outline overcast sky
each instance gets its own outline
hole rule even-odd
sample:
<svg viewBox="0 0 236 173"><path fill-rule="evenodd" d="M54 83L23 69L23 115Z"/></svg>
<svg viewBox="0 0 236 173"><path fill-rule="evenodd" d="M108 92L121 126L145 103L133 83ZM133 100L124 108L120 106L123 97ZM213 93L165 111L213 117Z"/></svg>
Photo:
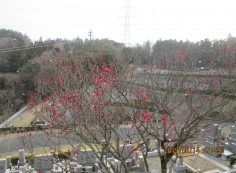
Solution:
<svg viewBox="0 0 236 173"><path fill-rule="evenodd" d="M0 0L0 28L13 29L28 35L33 40L37 40L42 36L43 40L50 38L66 38L71 39L78 36L83 39L88 38L88 31L92 29L94 38L106 38L122 42L124 41L124 26L122 26L125 22L124 18L125 14L125 0L36 0ZM130 42L133 44L138 43L142 43L147 40L154 42L159 39L171 39L197 41L207 38L212 39L225 39L230 32L232 36L236 36L236 0L130 0Z"/></svg>

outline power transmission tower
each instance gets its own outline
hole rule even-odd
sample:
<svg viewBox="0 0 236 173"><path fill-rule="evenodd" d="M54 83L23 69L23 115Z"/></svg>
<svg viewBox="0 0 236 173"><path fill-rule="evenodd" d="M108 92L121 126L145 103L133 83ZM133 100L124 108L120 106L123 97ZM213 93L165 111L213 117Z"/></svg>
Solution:
<svg viewBox="0 0 236 173"><path fill-rule="evenodd" d="M126 46L130 46L131 45L130 42L130 0L125 0L125 5L124 10L125 8L125 13L124 20L125 18L124 29L124 41L126 45Z"/></svg>
<svg viewBox="0 0 236 173"><path fill-rule="evenodd" d="M88 33L88 36L90 37L90 41L92 36L92 31L91 29Z"/></svg>

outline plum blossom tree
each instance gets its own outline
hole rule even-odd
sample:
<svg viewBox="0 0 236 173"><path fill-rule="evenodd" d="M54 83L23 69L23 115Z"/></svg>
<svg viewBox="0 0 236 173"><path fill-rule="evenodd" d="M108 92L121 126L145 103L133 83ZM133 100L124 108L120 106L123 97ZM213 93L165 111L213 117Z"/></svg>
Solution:
<svg viewBox="0 0 236 173"><path fill-rule="evenodd" d="M102 61L102 57L98 55L95 59L93 56L86 57L80 56L73 58L59 57L55 57L51 63L52 75L45 77L36 80L37 87L34 94L30 94L29 101L29 105L33 107L40 104L42 108L40 116L48 123L48 130L56 132L65 137L69 137L81 144L85 144L94 151L101 164L100 169L105 172L110 172L106 159L108 153L120 162L120 172L129 173L129 168L125 161L138 150L143 157L146 171L150 171L148 160L148 152L151 151L150 142L157 141L157 148L161 171L163 173L167 173L167 164L173 156L179 154L179 151L169 151L168 147L176 148L183 147L192 147L192 142L196 140L200 141L199 130L202 128L206 128L216 122L227 121L231 117L222 111L225 106L231 103L235 95L229 92L235 85L235 78L228 78L224 76L211 74L197 74L193 72L181 71L159 70L157 66L141 67L134 67L126 64L119 59L115 59L112 63L107 64ZM180 63L185 63L181 60L184 58L185 49L183 49L178 56ZM125 154L126 147L132 144L132 150ZM219 111L218 115L211 115L215 111ZM203 84L208 87L203 88Z"/></svg>

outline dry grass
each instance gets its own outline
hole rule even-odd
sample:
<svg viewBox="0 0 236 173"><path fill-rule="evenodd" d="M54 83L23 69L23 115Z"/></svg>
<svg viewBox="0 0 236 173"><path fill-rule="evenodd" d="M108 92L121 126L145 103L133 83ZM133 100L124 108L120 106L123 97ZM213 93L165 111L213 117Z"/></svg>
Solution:
<svg viewBox="0 0 236 173"><path fill-rule="evenodd" d="M15 127L31 127L31 122L33 122L37 119L38 115L37 114L40 110L41 109L41 105L40 105L36 106L37 107L31 109L27 109L26 111L22 113L22 115L17 118L12 126Z"/></svg>
<svg viewBox="0 0 236 173"><path fill-rule="evenodd" d="M32 154L34 155L47 154L52 152L53 151L55 150L49 147L43 147L45 148L41 148L35 149L33 150ZM63 153L67 152L67 151L72 149L72 146L68 145L61 145L63 146L58 146L56 150L54 151L59 152L63 152ZM19 153L17 152L13 152L11 153L6 153L0 154L0 159L2 158L6 158L7 156L11 156L13 158L17 158L19 157ZM26 150L25 151L25 157L28 157L31 153L32 152L30 152Z"/></svg>
<svg viewBox="0 0 236 173"><path fill-rule="evenodd" d="M67 150L71 150L75 148L75 146L67 145L60 145L62 146L52 147L46 147L34 149L34 150L30 152L30 151L25 150L25 157L29 156L31 154L35 155L46 154L53 152L64 153L69 151ZM7 156L11 156L13 158L17 158L19 157L19 153L17 152L11 152L9 153L4 153L0 154L0 159L2 158L6 158ZM81 148L83 150L91 149L90 147L86 145L82 145ZM100 146L95 145L93 146L92 146L95 151L98 150L97 148L99 148L100 151L102 149L100 148L99 147Z"/></svg>

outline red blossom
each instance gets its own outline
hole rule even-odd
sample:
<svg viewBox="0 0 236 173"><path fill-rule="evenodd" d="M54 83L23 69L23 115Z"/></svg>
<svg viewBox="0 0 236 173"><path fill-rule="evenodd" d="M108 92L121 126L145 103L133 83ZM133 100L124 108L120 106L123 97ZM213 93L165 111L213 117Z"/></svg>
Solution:
<svg viewBox="0 0 236 173"><path fill-rule="evenodd" d="M101 68L102 72L103 71L106 69L103 65Z"/></svg>
<svg viewBox="0 0 236 173"><path fill-rule="evenodd" d="M28 105L29 103L30 107L34 107L36 104L36 99L35 95L34 95L31 93L29 93L28 98Z"/></svg>
<svg viewBox="0 0 236 173"><path fill-rule="evenodd" d="M97 91L96 90L93 94L93 96L99 96L99 92Z"/></svg>
<svg viewBox="0 0 236 173"><path fill-rule="evenodd" d="M62 82L62 81L60 77L58 75L56 79L58 85L59 84Z"/></svg>
<svg viewBox="0 0 236 173"><path fill-rule="evenodd" d="M165 120L166 119L166 115L164 114L161 115L161 120Z"/></svg>
<svg viewBox="0 0 236 173"><path fill-rule="evenodd" d="M47 96L45 99L44 97L42 101L44 102L47 102L48 100Z"/></svg>
<svg viewBox="0 0 236 173"><path fill-rule="evenodd" d="M181 48L178 54L177 55L178 60L179 59L183 59L186 58L186 48Z"/></svg>
<svg viewBox="0 0 236 173"><path fill-rule="evenodd" d="M70 100L70 102L75 103L76 101L76 99L74 98Z"/></svg>
<svg viewBox="0 0 236 173"><path fill-rule="evenodd" d="M99 115L99 118L104 118L105 116L106 115L103 114Z"/></svg>
<svg viewBox="0 0 236 173"><path fill-rule="evenodd" d="M145 121L145 120L142 119L140 122L141 125L144 125Z"/></svg>
<svg viewBox="0 0 236 173"><path fill-rule="evenodd" d="M44 112L48 112L49 110L49 108L47 106L44 110L46 111Z"/></svg>
<svg viewBox="0 0 236 173"><path fill-rule="evenodd" d="M58 115L57 114L56 110L53 110L52 115L53 119L54 118Z"/></svg>
<svg viewBox="0 0 236 173"><path fill-rule="evenodd" d="M47 126L49 127L53 127L54 125L50 123L48 123Z"/></svg>
<svg viewBox="0 0 236 173"><path fill-rule="evenodd" d="M236 44L232 45L234 46L231 46L230 50L233 52L236 52Z"/></svg>
<svg viewBox="0 0 236 173"><path fill-rule="evenodd" d="M111 69L110 68L106 68L106 72L111 72Z"/></svg>
<svg viewBox="0 0 236 173"><path fill-rule="evenodd" d="M228 48L224 47L221 47L220 50L221 53L224 54L228 51Z"/></svg>
<svg viewBox="0 0 236 173"><path fill-rule="evenodd" d="M63 70L64 75L67 76L68 74L68 69L65 67Z"/></svg>
<svg viewBox="0 0 236 173"><path fill-rule="evenodd" d="M140 97L142 97L143 101L146 101L147 98L146 95L139 90L137 90L139 89L135 90L135 94Z"/></svg>
<svg viewBox="0 0 236 173"><path fill-rule="evenodd" d="M65 127L61 130L64 132L68 132L70 130L66 127Z"/></svg>
<svg viewBox="0 0 236 173"><path fill-rule="evenodd" d="M69 102L69 100L68 96L63 96L64 103L65 102Z"/></svg>
<svg viewBox="0 0 236 173"><path fill-rule="evenodd" d="M146 110L146 112L141 112L142 116L144 120L147 120L151 118L151 114L150 116L149 114Z"/></svg>
<svg viewBox="0 0 236 173"><path fill-rule="evenodd" d="M96 112L97 110L97 105L95 104L93 104L93 108Z"/></svg>
<svg viewBox="0 0 236 173"><path fill-rule="evenodd" d="M61 113L58 114L59 117L63 117L65 115Z"/></svg>

